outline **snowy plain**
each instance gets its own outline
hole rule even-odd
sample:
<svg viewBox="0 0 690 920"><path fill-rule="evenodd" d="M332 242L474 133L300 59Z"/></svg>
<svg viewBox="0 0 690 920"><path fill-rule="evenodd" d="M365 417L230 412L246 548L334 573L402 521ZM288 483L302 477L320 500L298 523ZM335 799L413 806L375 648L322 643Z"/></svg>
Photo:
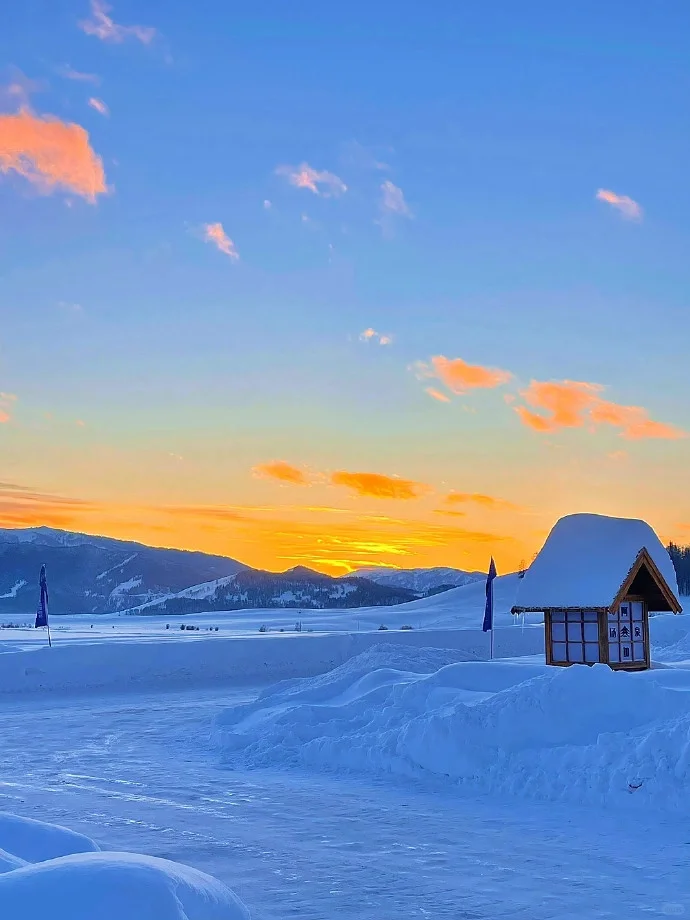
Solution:
<svg viewBox="0 0 690 920"><path fill-rule="evenodd" d="M176 618L107 617L53 619L54 648L46 649L44 633L20 628L0 632L0 675L5 729L0 750L0 810L71 827L107 851L131 851L188 865L221 881L239 896L256 920L298 916L307 920L417 917L514 918L680 916L688 912L690 737L690 625L684 617L655 617L652 622L654 670L640 674L615 674L604 668L547 669L543 664L543 629L514 620L507 614L515 586L501 579L496 652L502 660L487 663L488 637L480 631L483 585L471 585L401 608L302 614L303 633L278 632L294 625L294 610ZM412 631L399 631L412 607L419 617ZM180 622L199 625L200 632L179 630ZM275 631L257 633L266 621Z"/></svg>

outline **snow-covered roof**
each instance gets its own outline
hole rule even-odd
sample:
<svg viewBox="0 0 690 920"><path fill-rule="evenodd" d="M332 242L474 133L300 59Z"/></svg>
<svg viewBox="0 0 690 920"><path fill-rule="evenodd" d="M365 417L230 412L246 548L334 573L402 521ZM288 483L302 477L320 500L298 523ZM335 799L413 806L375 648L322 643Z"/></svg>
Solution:
<svg viewBox="0 0 690 920"><path fill-rule="evenodd" d="M543 547L521 581L514 607L527 609L605 607L612 604L642 549L646 549L673 595L678 599L678 590L675 570L670 556L652 528L642 520L618 518L592 514L573 514L560 519L553 527Z"/></svg>

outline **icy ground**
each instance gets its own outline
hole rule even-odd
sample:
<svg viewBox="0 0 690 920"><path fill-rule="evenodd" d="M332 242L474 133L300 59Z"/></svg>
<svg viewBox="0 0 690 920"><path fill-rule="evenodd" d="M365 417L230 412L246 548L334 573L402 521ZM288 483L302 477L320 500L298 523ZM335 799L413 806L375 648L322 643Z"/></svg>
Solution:
<svg viewBox="0 0 690 920"><path fill-rule="evenodd" d="M405 778L367 779L285 771L230 771L222 766L215 748L214 717L232 705L250 700L256 694L245 690L215 693L204 691L3 701L3 740L0 746L0 809L64 824L95 839L101 847L142 852L192 865L226 882L249 907L255 920L346 918L350 920L421 918L625 918L679 915L690 910L687 880L690 837L686 822L667 814L633 812L463 794L444 781L419 783Z"/></svg>
<svg viewBox="0 0 690 920"><path fill-rule="evenodd" d="M524 656L544 646L539 627L508 626L497 631L498 647L518 660L484 663L486 636L477 628L289 635L161 634L161 623L111 620L57 631L53 650L33 631L7 629L0 634L0 689L4 719L0 749L0 810L62 824L93 839L104 850L131 851L186 864L224 881L248 906L255 920L373 920L407 917L532 920L680 916L688 912L690 720L684 713L690 682L690 620L665 616L652 621L654 659L662 666L641 676L546 669L541 655ZM628 792L628 780L640 776L644 786ZM270 687L278 677L301 678Z"/></svg>

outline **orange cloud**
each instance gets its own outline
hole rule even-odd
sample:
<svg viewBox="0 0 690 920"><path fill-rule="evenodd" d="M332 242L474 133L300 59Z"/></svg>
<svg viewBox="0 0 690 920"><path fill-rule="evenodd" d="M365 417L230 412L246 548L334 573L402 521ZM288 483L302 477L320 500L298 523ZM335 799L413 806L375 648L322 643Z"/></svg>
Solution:
<svg viewBox="0 0 690 920"><path fill-rule="evenodd" d="M98 506L88 501L44 493L15 483L0 482L0 526L5 527L32 526L43 525L61 527L73 527L81 515L94 511Z"/></svg>
<svg viewBox="0 0 690 920"><path fill-rule="evenodd" d="M532 381L528 389L521 394L532 407L546 410L551 414L546 418L519 407L516 410L525 424L538 430L550 431L565 427L581 427L585 422L585 414L600 398L596 395L603 389L600 385L566 380L561 382L542 382Z"/></svg>
<svg viewBox="0 0 690 920"><path fill-rule="evenodd" d="M635 201L627 196L617 194L612 191L604 189L599 189L596 194L596 198L609 204L618 210L627 219L638 221L642 219L642 207Z"/></svg>
<svg viewBox="0 0 690 920"><path fill-rule="evenodd" d="M91 97L88 101L88 105L105 117L109 116L110 112L108 107L104 101L96 97Z"/></svg>
<svg viewBox="0 0 690 920"><path fill-rule="evenodd" d="M531 408L546 411L546 416L524 406L514 407L522 422L537 431L548 432L564 428L584 426L588 422L593 425L608 425L620 429L621 436L630 440L651 439L681 439L687 434L674 426L652 420L645 409L641 407L621 405L604 399L599 395L604 388L598 384L566 380L558 382L544 382L532 381L527 389L520 393Z"/></svg>
<svg viewBox="0 0 690 920"><path fill-rule="evenodd" d="M156 28L138 25L126 26L117 24L108 14L112 8L109 4L100 0L91 0L91 18L79 21L78 25L86 34L94 36L106 42L121 43L129 38L133 38L145 44L150 44L156 36Z"/></svg>
<svg viewBox="0 0 690 920"><path fill-rule="evenodd" d="M303 470L284 461L274 461L264 464L260 464L252 468L254 475L261 478L270 478L279 480L279 481L296 485L309 485L309 480Z"/></svg>
<svg viewBox="0 0 690 920"><path fill-rule="evenodd" d="M495 388L509 381L512 375L506 371L499 369L469 364L460 358L449 359L442 355L431 357L431 365L419 361L415 367L418 377L423 378L436 377L452 392L458 395L462 394L471 389L486 388Z"/></svg>
<svg viewBox="0 0 690 920"><path fill-rule="evenodd" d="M415 499L430 491L430 487L422 483L375 473L336 471L331 475L330 480L333 485L346 487L362 496L400 500Z"/></svg>
<svg viewBox="0 0 690 920"><path fill-rule="evenodd" d="M276 169L276 174L286 176L291 184L299 188L304 188L324 197L336 197L347 191L347 186L339 177L327 171L320 171L313 169L308 163L304 162L297 167L287 166L281 166Z"/></svg>
<svg viewBox="0 0 690 920"><path fill-rule="evenodd" d="M426 387L426 393L436 400L447 403L451 401L449 397L440 391L435 388L431 387Z"/></svg>
<svg viewBox="0 0 690 920"><path fill-rule="evenodd" d="M490 510L520 510L520 506L506 500L478 493L462 493L453 491L446 496L444 501L449 504L461 504L470 503L475 504Z"/></svg>
<svg viewBox="0 0 690 920"><path fill-rule="evenodd" d="M534 430L542 432L548 432L554 430L550 420L530 410L523 406L516 406L515 411L518 415L525 426L530 427Z"/></svg>
<svg viewBox="0 0 690 920"><path fill-rule="evenodd" d="M206 224L203 227L205 241L209 242L215 245L219 251L227 255L234 261L239 260L239 254L236 249L234 242L227 236L221 223L217 222L218 223Z"/></svg>
<svg viewBox="0 0 690 920"><path fill-rule="evenodd" d="M359 337L361 341L370 342L368 341L376 340L379 344L383 346L392 344L392 336L388 334L382 334L370 327L361 332Z"/></svg>
<svg viewBox="0 0 690 920"><path fill-rule="evenodd" d="M686 436L685 432L671 425L650 419L646 410L642 407L624 406L601 400L591 409L591 417L594 422L600 424L608 424L622 429L622 436L630 440L655 439L662 439L677 440Z"/></svg>
<svg viewBox="0 0 690 920"><path fill-rule="evenodd" d="M39 117L24 108L17 114L0 116L0 171L5 172L15 171L30 181L43 192L50 193L61 187L69 190L94 203L98 194L105 194L107 190L102 162L90 146L88 133L80 125L64 122L51 116Z"/></svg>

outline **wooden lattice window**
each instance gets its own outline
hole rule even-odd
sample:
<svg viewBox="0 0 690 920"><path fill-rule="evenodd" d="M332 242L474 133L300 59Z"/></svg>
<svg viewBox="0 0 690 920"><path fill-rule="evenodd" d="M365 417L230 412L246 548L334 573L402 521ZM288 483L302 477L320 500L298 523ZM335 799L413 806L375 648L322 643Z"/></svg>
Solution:
<svg viewBox="0 0 690 920"><path fill-rule="evenodd" d="M598 615L596 611L578 610L559 611L553 609L550 616L551 624L551 659L553 663L595 663L600 661Z"/></svg>

